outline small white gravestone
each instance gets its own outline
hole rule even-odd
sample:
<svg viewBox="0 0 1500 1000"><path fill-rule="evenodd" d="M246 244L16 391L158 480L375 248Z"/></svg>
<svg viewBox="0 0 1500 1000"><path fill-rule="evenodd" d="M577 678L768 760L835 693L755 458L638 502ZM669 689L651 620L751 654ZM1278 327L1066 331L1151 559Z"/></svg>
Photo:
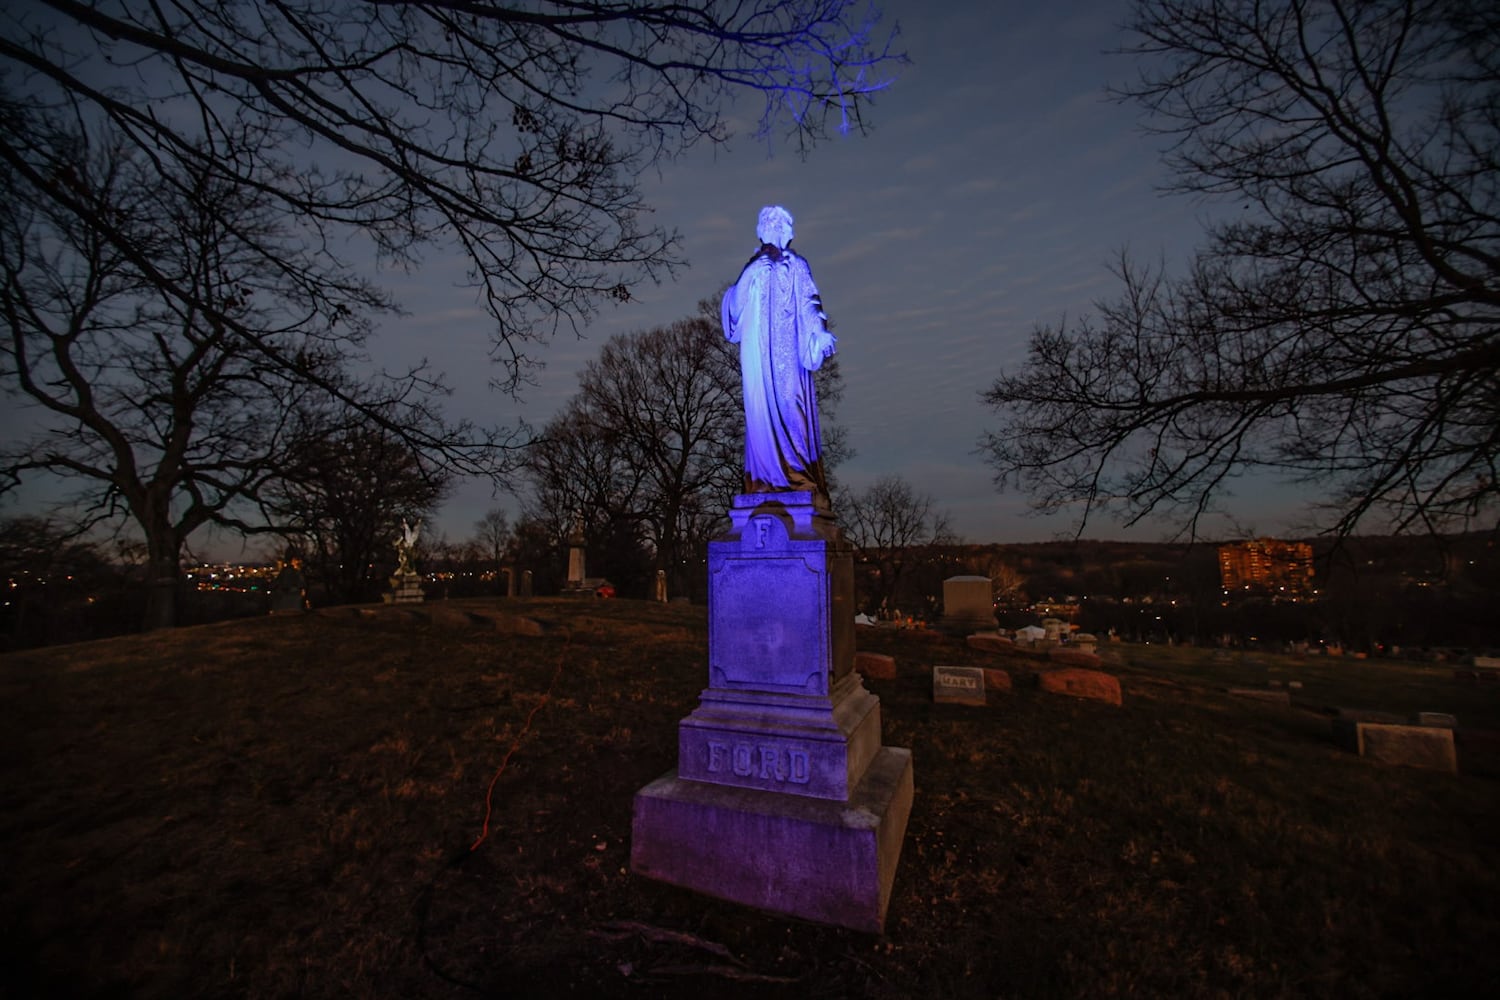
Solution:
<svg viewBox="0 0 1500 1000"><path fill-rule="evenodd" d="M1017 643L1025 646L1029 646L1045 638L1046 634L1045 630L1039 626L1029 625L1017 629L1015 635Z"/></svg>

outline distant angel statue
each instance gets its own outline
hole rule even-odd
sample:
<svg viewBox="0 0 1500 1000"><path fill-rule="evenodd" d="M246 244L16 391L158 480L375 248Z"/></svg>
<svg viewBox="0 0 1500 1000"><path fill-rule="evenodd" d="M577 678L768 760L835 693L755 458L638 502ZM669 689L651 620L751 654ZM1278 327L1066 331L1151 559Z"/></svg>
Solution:
<svg viewBox="0 0 1500 1000"><path fill-rule="evenodd" d="M721 309L724 332L729 342L739 344L745 417L745 492L811 491L827 500L828 490L821 462L821 442L813 373L835 352L836 338L828 331L819 296L806 260L788 247L794 235L792 215L779 205L762 208L756 229L761 245L724 296Z"/></svg>
<svg viewBox="0 0 1500 1000"><path fill-rule="evenodd" d="M397 574L404 574L414 572L411 562L411 558L419 533L421 521L417 520L414 524L410 524L403 518L401 536L395 544L398 558Z"/></svg>

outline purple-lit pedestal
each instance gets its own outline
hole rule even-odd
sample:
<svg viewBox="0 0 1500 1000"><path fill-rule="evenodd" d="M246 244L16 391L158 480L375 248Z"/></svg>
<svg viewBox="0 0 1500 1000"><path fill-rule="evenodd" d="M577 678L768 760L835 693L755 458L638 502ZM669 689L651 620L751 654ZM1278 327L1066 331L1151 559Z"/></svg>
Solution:
<svg viewBox="0 0 1500 1000"><path fill-rule="evenodd" d="M632 867L639 874L733 901L810 920L873 932L881 932L912 802L913 774L909 750L882 746L879 702L853 670L853 572L850 548L832 517L806 492L745 494L733 501L730 532L709 545L709 682L696 709L679 724L679 767L637 792L634 803Z"/></svg>

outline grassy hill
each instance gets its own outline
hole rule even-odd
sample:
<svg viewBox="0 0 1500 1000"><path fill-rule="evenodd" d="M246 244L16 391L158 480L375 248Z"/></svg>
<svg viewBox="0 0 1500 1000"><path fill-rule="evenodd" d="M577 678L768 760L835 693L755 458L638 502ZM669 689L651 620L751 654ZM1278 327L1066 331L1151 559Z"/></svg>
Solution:
<svg viewBox="0 0 1500 1000"><path fill-rule="evenodd" d="M932 704L932 664L1032 667L928 634L860 630L860 648L896 656L898 679L866 682L882 699L886 743L913 748L917 791L885 935L879 938L756 913L629 875L631 795L676 763L676 725L705 685L706 623L703 608L612 602L472 600L426 605L420 618L389 608L249 620L0 656L0 693L8 712L3 745L3 993L10 996L270 997L631 996L1209 996L1485 994L1500 982L1500 757L1483 730L1500 730L1500 685L1459 685L1447 669L1367 661L1299 661L1147 646L1108 649L1126 693L1123 707L1057 697L1024 684L978 708ZM1320 706L1455 712L1465 728L1458 776L1377 765L1336 748ZM1300 679L1301 709L1237 700L1224 687Z"/></svg>

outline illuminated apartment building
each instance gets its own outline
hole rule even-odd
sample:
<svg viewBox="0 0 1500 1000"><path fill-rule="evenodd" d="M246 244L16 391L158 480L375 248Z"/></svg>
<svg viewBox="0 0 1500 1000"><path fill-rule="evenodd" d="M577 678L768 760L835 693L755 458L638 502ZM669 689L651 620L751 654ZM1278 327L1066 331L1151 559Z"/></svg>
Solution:
<svg viewBox="0 0 1500 1000"><path fill-rule="evenodd" d="M1313 596L1314 575L1312 546L1303 542L1288 542L1266 538L1251 541L1221 545L1218 549L1222 588L1229 593L1250 591L1297 599Z"/></svg>

